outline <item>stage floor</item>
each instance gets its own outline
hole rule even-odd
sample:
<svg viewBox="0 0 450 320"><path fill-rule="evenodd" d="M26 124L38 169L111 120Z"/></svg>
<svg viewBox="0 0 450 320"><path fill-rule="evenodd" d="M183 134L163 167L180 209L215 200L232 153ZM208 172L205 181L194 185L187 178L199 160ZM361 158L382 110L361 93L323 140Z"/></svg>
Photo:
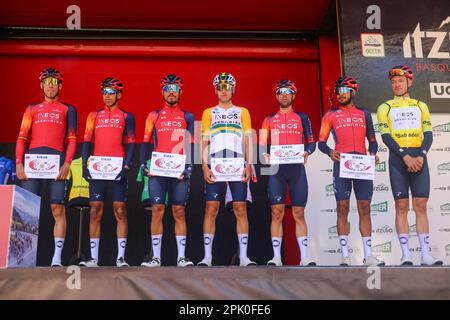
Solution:
<svg viewBox="0 0 450 320"><path fill-rule="evenodd" d="M85 268L72 267L23 269L0 269L0 299L167 299L174 300L183 299L195 300L199 299L242 300L303 299L450 299L450 267L382 267L378 269L368 269L364 267L285 267L279 268L260 266L244 268L236 267L190 268L162 267L154 269L134 267L120 269L113 267Z"/></svg>

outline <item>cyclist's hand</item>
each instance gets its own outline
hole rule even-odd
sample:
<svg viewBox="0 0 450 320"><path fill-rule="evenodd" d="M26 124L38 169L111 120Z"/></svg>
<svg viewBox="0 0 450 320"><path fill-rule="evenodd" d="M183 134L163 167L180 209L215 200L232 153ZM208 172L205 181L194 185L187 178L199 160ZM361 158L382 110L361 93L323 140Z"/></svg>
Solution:
<svg viewBox="0 0 450 320"><path fill-rule="evenodd" d="M60 169L58 176L57 175L56 180L65 180L67 177L69 173L70 169L70 165L68 163L64 163L62 167Z"/></svg>
<svg viewBox="0 0 450 320"><path fill-rule="evenodd" d="M210 184L215 183L216 179L216 178L213 173L212 170L207 167L203 167L203 172L204 180L208 183Z"/></svg>
<svg viewBox="0 0 450 320"><path fill-rule="evenodd" d="M309 154L306 150L303 155L304 161L304 165L305 163L306 165L307 161Z"/></svg>
<svg viewBox="0 0 450 320"><path fill-rule="evenodd" d="M330 155L330 157L333 161L338 162L340 161L340 152L335 150L331 150Z"/></svg>
<svg viewBox="0 0 450 320"><path fill-rule="evenodd" d="M16 169L16 175L19 180L28 180L28 179L24 171L24 169L23 164L17 164Z"/></svg>

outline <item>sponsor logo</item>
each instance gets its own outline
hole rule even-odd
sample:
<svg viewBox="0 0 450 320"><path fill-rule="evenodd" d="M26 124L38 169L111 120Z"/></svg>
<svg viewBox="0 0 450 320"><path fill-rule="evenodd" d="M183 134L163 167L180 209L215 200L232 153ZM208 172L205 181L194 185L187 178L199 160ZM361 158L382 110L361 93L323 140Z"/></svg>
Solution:
<svg viewBox="0 0 450 320"><path fill-rule="evenodd" d="M234 112L227 114L222 114L218 112L220 111L213 110L212 112L214 116L214 121L234 120L237 120L240 115L238 112Z"/></svg>
<svg viewBox="0 0 450 320"><path fill-rule="evenodd" d="M97 121L97 126L104 125L112 124L113 125L119 125L120 123L120 119L114 118L108 119L110 118L98 118Z"/></svg>
<svg viewBox="0 0 450 320"><path fill-rule="evenodd" d="M434 132L450 132L450 122L448 123L447 123L440 125L434 126L433 129Z"/></svg>
<svg viewBox="0 0 450 320"><path fill-rule="evenodd" d="M215 168L216 171L222 174L232 174L237 172L241 169L240 168L239 166L235 166L232 164L227 164L221 163L223 164L218 164Z"/></svg>
<svg viewBox="0 0 450 320"><path fill-rule="evenodd" d="M388 191L391 189L388 186L382 183L383 184L381 184L374 186L373 187L373 191L376 192L374 191L379 192Z"/></svg>
<svg viewBox="0 0 450 320"><path fill-rule="evenodd" d="M383 57L385 56L383 35L381 34L374 34L362 33L361 36L361 45L362 55L365 57Z"/></svg>
<svg viewBox="0 0 450 320"><path fill-rule="evenodd" d="M417 228L416 224L409 226L409 232L410 236L417 236Z"/></svg>
<svg viewBox="0 0 450 320"><path fill-rule="evenodd" d="M392 244L390 240L389 242L383 243L378 245L372 246L372 252L377 253L388 253L392 252Z"/></svg>
<svg viewBox="0 0 450 320"><path fill-rule="evenodd" d="M450 152L450 147L438 147L434 148L431 148L430 151L445 152Z"/></svg>
<svg viewBox="0 0 450 320"><path fill-rule="evenodd" d="M332 172L332 169L322 169L319 171L324 172Z"/></svg>
<svg viewBox="0 0 450 320"><path fill-rule="evenodd" d="M328 228L329 239L337 238L338 236L337 225L333 226ZM348 231L350 234L350 222L348 222Z"/></svg>
<svg viewBox="0 0 450 320"><path fill-rule="evenodd" d="M101 162L95 162L93 165L93 169L98 172L109 173L109 172L113 172L119 168L117 167L113 167L110 163L99 161Z"/></svg>
<svg viewBox="0 0 450 320"><path fill-rule="evenodd" d="M384 162L380 162L377 166L376 164L375 170L376 168L376 172L386 172L386 161L382 161Z"/></svg>
<svg viewBox="0 0 450 320"><path fill-rule="evenodd" d="M384 225L384 226L378 228L372 231L374 233L379 233L384 234L389 233L393 233L394 231L392 227L388 225Z"/></svg>
<svg viewBox="0 0 450 320"><path fill-rule="evenodd" d="M447 191L450 190L450 186L442 186L433 188L435 190L443 191Z"/></svg>
<svg viewBox="0 0 450 320"><path fill-rule="evenodd" d="M341 254L342 252L341 248L334 249L330 248L331 249L327 249L323 250L324 253L333 254ZM360 250L358 248L354 248L348 247L348 251L350 254L353 253L358 253Z"/></svg>
<svg viewBox="0 0 450 320"><path fill-rule="evenodd" d="M178 168L183 164L179 163L175 163L177 162L172 159L168 158L163 157L165 158L159 158L155 160L155 165L160 168L163 169L176 169Z"/></svg>
<svg viewBox="0 0 450 320"><path fill-rule="evenodd" d="M450 244L447 244L445 247L445 251L448 252L450 252Z"/></svg>
<svg viewBox="0 0 450 320"><path fill-rule="evenodd" d="M379 125L380 124L376 123L372 126L374 127L374 131L377 133L381 132L380 131L379 129Z"/></svg>
<svg viewBox="0 0 450 320"><path fill-rule="evenodd" d="M38 159L34 160L29 163L29 167L33 170L38 171L45 171L52 170L56 165L41 159Z"/></svg>
<svg viewBox="0 0 450 320"><path fill-rule="evenodd" d="M441 211L450 211L450 203L448 203L441 205L440 208Z"/></svg>
<svg viewBox="0 0 450 320"><path fill-rule="evenodd" d="M440 171L450 171L450 162L442 164L441 164L437 166L437 169Z"/></svg>
<svg viewBox="0 0 450 320"><path fill-rule="evenodd" d="M405 58L412 58L413 56L412 52L413 52L412 48L414 45L414 52L416 58L441 59L450 59L450 52L441 51L444 41L450 36L450 32L440 31L429 31L425 32L420 29L420 22L418 22L415 29L412 33L408 32L403 42L403 53ZM427 39L427 42L430 41L433 43L429 52L424 54L422 43L423 39ZM445 20L441 23L441 27L446 24Z"/></svg>
<svg viewBox="0 0 450 320"><path fill-rule="evenodd" d="M182 122L180 121L161 121L161 126L165 128L182 128Z"/></svg>
<svg viewBox="0 0 450 320"><path fill-rule="evenodd" d="M350 159L344 162L344 167L349 170L359 172L367 171L372 167L369 165L367 165L362 162L357 162L357 161L354 156L354 159Z"/></svg>
<svg viewBox="0 0 450 320"><path fill-rule="evenodd" d="M299 153L301 152L296 152L292 150L287 150L279 149L275 151L274 155L277 157L284 158L291 157L295 157L301 154Z"/></svg>
<svg viewBox="0 0 450 320"><path fill-rule="evenodd" d="M289 124L281 123L277 123L274 125L274 129L282 130L291 129L296 129L298 128L298 124L296 123L287 123Z"/></svg>
<svg viewBox="0 0 450 320"><path fill-rule="evenodd" d="M385 146L381 145L379 145L378 150L378 152L383 152L384 153L388 151L388 150Z"/></svg>
<svg viewBox="0 0 450 320"><path fill-rule="evenodd" d="M322 209L321 212L330 213L337 212L337 209Z"/></svg>
<svg viewBox="0 0 450 320"><path fill-rule="evenodd" d="M431 98L450 98L450 83L430 83L430 92Z"/></svg>
<svg viewBox="0 0 450 320"><path fill-rule="evenodd" d="M438 230L441 232L450 232L450 228L443 228Z"/></svg>
<svg viewBox="0 0 450 320"><path fill-rule="evenodd" d="M59 120L60 118L60 114L58 113L51 113L45 112L47 113L39 113L38 112L37 117L39 120L44 119L52 119Z"/></svg>
<svg viewBox="0 0 450 320"><path fill-rule="evenodd" d="M328 184L330 185L326 185L325 188L326 193L326 197L334 196L335 191L334 189L334 185L332 184Z"/></svg>
<svg viewBox="0 0 450 320"><path fill-rule="evenodd" d="M387 212L388 210L388 202L386 201L381 203L371 205L371 211L383 212Z"/></svg>

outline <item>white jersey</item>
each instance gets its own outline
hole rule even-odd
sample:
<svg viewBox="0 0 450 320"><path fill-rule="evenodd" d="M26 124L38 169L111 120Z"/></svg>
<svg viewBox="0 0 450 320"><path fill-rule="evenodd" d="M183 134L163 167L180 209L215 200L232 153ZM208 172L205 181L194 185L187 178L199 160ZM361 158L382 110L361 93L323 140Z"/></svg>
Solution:
<svg viewBox="0 0 450 320"><path fill-rule="evenodd" d="M203 112L202 121L202 132L203 140L210 141L210 155L226 149L235 152L239 154L243 154L243 137L246 135L251 135L251 121L249 113L246 108L236 106L226 109L217 106L208 108Z"/></svg>

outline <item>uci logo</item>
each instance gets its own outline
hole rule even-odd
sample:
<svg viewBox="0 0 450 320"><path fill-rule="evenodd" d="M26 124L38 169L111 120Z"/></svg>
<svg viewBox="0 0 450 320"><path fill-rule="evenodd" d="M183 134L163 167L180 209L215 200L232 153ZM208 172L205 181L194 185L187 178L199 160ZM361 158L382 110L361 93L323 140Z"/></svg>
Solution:
<svg viewBox="0 0 450 320"><path fill-rule="evenodd" d="M450 83L430 83L430 92L431 98L450 98Z"/></svg>

